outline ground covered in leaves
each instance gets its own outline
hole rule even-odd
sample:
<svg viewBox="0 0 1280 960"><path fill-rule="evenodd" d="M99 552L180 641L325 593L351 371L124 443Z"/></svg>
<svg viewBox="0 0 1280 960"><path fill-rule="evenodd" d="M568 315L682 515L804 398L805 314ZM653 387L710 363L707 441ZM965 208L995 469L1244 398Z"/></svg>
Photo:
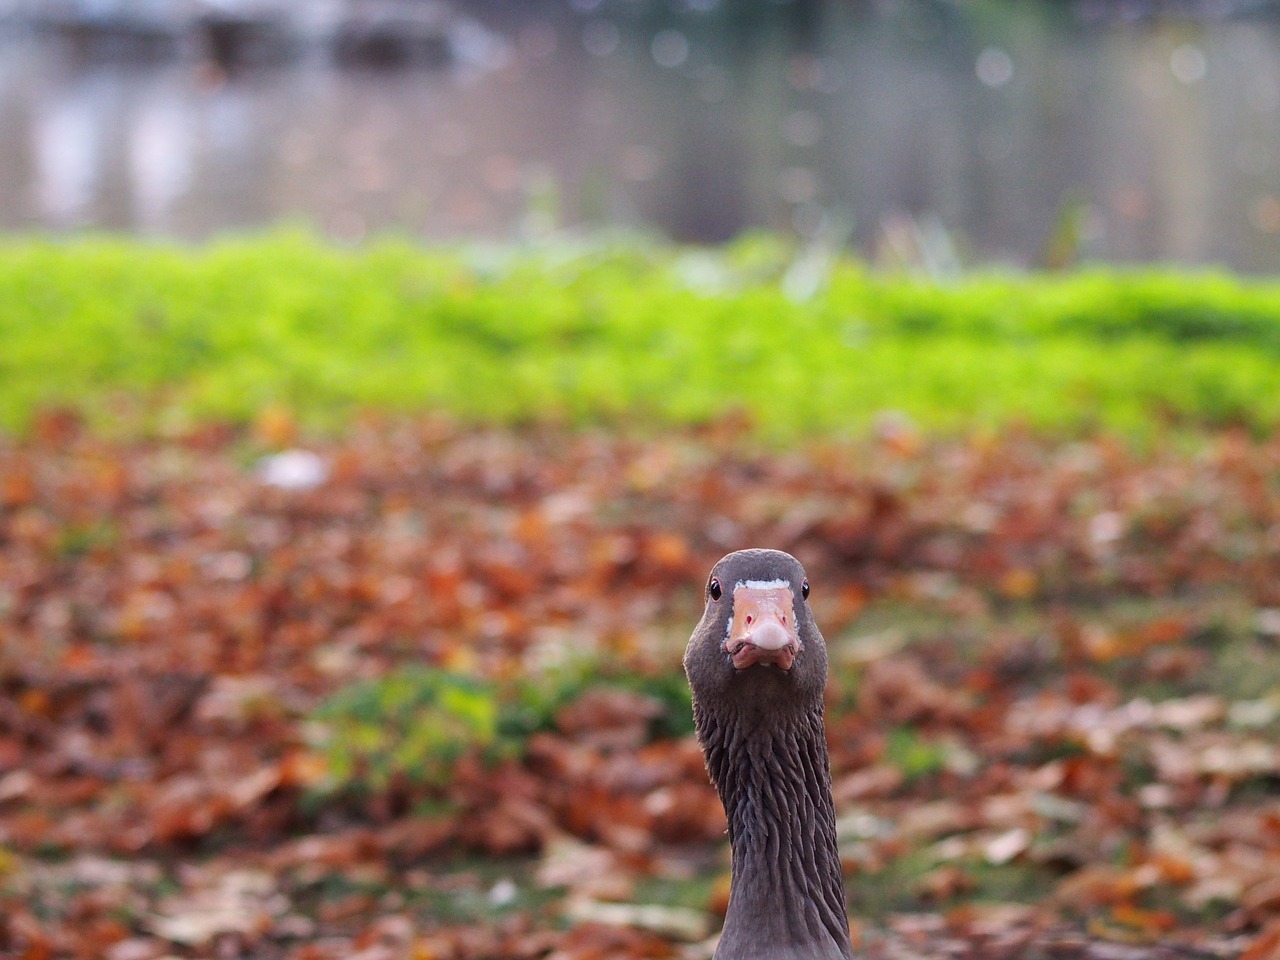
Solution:
<svg viewBox="0 0 1280 960"><path fill-rule="evenodd" d="M463 429L444 420L357 423L340 438L307 443L277 411L248 431L207 427L169 440L102 440L64 414L41 417L28 439L0 443L0 954L28 958L485 958L708 957L728 890L724 821L693 738L679 656L700 610L702 578L720 554L750 544L789 549L808 565L816 614L832 649L827 726L854 938L869 957L1167 958L1280 956L1280 443L1224 432L1141 451L1107 438L1056 444L1014 434L930 443L892 422L863 443L817 442L785 452L754 449L738 423L649 440L586 432Z"/></svg>

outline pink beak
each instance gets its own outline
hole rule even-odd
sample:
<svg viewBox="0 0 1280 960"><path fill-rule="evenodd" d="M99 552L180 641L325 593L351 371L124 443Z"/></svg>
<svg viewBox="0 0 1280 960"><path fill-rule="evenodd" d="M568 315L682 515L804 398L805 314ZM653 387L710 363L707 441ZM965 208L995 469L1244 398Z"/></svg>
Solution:
<svg viewBox="0 0 1280 960"><path fill-rule="evenodd" d="M787 587L758 587L738 586L733 593L734 617L723 647L730 656L736 669L741 670L756 664L775 665L783 670L791 669L796 656L802 648L797 632L791 590Z"/></svg>

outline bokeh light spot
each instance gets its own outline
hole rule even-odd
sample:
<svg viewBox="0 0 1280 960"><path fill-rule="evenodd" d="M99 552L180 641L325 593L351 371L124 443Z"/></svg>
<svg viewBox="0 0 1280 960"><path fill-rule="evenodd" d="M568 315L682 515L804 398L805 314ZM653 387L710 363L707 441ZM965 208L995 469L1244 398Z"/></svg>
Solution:
<svg viewBox="0 0 1280 960"><path fill-rule="evenodd" d="M1203 80L1207 72L1207 60L1202 50L1193 44L1183 44L1172 51L1170 58L1170 69L1175 78L1181 82L1190 85Z"/></svg>
<svg viewBox="0 0 1280 960"><path fill-rule="evenodd" d="M668 68L678 67L686 62L690 53L690 45L688 39L682 32L675 30L663 30L656 34L651 45L651 53L654 60L658 65Z"/></svg>
<svg viewBox="0 0 1280 960"><path fill-rule="evenodd" d="M981 51L976 60L975 71L980 82L993 89L1005 86L1012 80L1015 72L1013 60L1007 52L997 47L987 47Z"/></svg>

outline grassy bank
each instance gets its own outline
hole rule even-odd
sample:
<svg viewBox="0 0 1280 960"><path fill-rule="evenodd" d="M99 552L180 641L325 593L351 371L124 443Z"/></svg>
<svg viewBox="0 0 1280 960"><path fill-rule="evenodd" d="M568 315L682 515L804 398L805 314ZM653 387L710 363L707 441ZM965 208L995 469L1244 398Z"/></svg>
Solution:
<svg viewBox="0 0 1280 960"><path fill-rule="evenodd" d="M0 255L0 428L19 431L42 405L68 405L101 415L120 396L169 417L247 419L271 404L284 404L312 424L335 423L359 408L399 411L432 408L479 420L695 422L743 408L772 436L862 429L883 410L900 411L930 429L1017 423L1069 433L1099 426L1139 435L1156 424L1211 425L1239 423L1264 431L1280 421L1280 283L1249 282L1222 275L1092 270L1068 275L981 274L948 281L872 273L857 262L799 258L777 241L756 239L716 252L636 245L430 250L391 240L349 252L296 233L278 233L190 249L103 238L61 243L8 239Z"/></svg>

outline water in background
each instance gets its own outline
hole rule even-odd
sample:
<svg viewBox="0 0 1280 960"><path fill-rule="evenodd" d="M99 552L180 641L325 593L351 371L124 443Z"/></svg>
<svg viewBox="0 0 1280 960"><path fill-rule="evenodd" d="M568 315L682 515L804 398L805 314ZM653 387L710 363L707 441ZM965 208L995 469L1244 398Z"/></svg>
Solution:
<svg viewBox="0 0 1280 960"><path fill-rule="evenodd" d="M389 229L429 239L526 237L557 228L619 226L697 242L716 242L759 227L848 242L875 259L934 267L993 260L1053 266L1079 260L1216 262L1247 271L1280 270L1280 25L1267 18L1148 17L1143 4L758 2L603 0L461 0L432 10L446 19L439 56L416 59L387 49L345 58L320 39L228 64L189 44L165 51L87 43L11 15L0 39L0 229L7 231L102 229L194 239L286 221L306 222L344 241Z"/></svg>

